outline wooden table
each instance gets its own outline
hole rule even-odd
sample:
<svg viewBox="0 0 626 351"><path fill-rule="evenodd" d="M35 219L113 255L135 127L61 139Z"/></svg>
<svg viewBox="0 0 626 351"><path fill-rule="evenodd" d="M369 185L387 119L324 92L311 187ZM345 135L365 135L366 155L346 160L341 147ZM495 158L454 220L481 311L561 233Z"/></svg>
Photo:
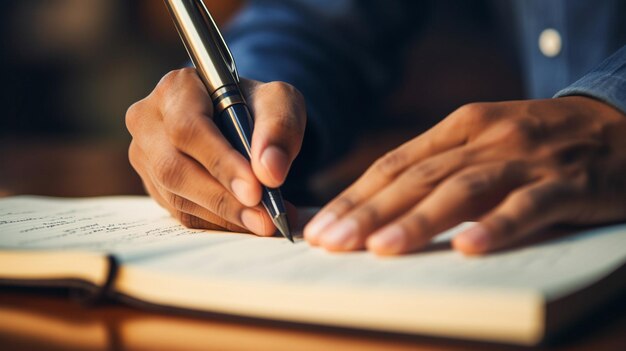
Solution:
<svg viewBox="0 0 626 351"><path fill-rule="evenodd" d="M390 350L525 350L520 347L453 340L306 326L220 316L194 316L160 313L135 309L119 304L85 306L76 301L65 290L38 289L0 288L0 349L5 350L171 350L175 349L228 350L248 349L253 350ZM544 350L626 350L626 295L618 302L614 302L554 343L537 349Z"/></svg>
<svg viewBox="0 0 626 351"><path fill-rule="evenodd" d="M161 313L136 309L119 304L84 306L73 299L67 290L11 288L3 287L0 291L0 350L160 350L182 349L223 350L251 349L256 350L471 350L520 350L518 347L464 341L307 326L219 316L195 316ZM41 142L0 141L0 195L30 193L63 196L86 196L133 193L142 193L140 182L126 161L126 147L123 143ZM626 294L600 310L552 344L538 348L550 350L626 350Z"/></svg>

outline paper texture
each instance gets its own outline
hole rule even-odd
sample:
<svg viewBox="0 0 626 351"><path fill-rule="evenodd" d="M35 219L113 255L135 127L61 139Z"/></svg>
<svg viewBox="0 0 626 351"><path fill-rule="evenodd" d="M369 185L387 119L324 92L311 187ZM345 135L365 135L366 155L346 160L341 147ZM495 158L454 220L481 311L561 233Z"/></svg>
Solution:
<svg viewBox="0 0 626 351"><path fill-rule="evenodd" d="M626 262L626 225L601 228L532 246L486 256L469 258L451 250L445 241L454 234L455 229L442 235L438 241L422 252L394 258L378 258L366 252L334 254L315 248L300 240L293 244L281 238L260 238L253 235L191 230L183 228L150 199L142 197L128 197L60 200L32 197L16 197L0 200L0 250L20 249L73 250L107 252L117 255L124 264L161 272L196 278L253 282L349 286L361 286L365 289L378 287L398 289L478 289L529 290L538 292L549 298L556 298L598 280Z"/></svg>

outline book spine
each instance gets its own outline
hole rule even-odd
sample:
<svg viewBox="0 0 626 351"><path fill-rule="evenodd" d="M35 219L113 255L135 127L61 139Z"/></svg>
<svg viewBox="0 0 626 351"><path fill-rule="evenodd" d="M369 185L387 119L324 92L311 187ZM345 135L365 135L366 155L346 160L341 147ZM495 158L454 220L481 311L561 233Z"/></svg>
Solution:
<svg viewBox="0 0 626 351"><path fill-rule="evenodd" d="M114 255L110 254L106 256L108 265L107 276L104 282L101 286L96 286L94 290L75 290L72 298L80 303L84 305L91 306L97 305L113 298L114 294L114 286L118 271L119 271L119 263L117 259Z"/></svg>

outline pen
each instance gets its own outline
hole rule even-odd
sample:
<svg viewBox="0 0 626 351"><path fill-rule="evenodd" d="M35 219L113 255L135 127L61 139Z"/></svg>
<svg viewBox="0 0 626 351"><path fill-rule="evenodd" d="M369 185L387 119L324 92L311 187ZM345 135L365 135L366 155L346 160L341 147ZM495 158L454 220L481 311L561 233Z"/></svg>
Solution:
<svg viewBox="0 0 626 351"><path fill-rule="evenodd" d="M201 0L164 0L167 6L186 49L214 104L214 119L221 131L234 148L250 161L251 154L250 149L253 126L253 119L239 86L239 77L233 57L212 17L204 4ZM262 197L262 204L268 212L274 224L284 237L293 242L287 218L283 199L279 188L271 188L263 186Z"/></svg>

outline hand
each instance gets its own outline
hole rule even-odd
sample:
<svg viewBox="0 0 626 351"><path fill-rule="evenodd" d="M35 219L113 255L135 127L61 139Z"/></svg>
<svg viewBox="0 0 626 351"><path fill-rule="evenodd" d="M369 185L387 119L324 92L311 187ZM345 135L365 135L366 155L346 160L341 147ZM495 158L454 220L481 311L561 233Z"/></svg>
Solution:
<svg viewBox="0 0 626 351"><path fill-rule="evenodd" d="M255 81L243 80L241 85L255 118L251 149L252 156L250 163L229 144L212 121L213 105L205 88L194 69L188 68L171 72L164 77L149 96L131 106L126 115L126 125L133 138L129 150L130 162L142 179L148 193L184 225L191 228L222 229L237 231L250 231L259 235L272 235L276 229L265 210L259 205L261 198L261 183L271 187L278 187L283 183L293 160L299 152L304 132L306 115L303 98L297 90L286 83L274 82L265 84Z"/></svg>
<svg viewBox="0 0 626 351"><path fill-rule="evenodd" d="M556 99L472 104L461 107L429 131L382 157L354 184L325 207L306 227L304 233L307 241L333 251L367 249L383 256L411 252L424 246L437 234L466 220L478 220L477 224L454 237L453 247L467 254L479 254L502 248L554 224L595 224L626 219L626 116L608 105L590 98L577 96Z"/></svg>

